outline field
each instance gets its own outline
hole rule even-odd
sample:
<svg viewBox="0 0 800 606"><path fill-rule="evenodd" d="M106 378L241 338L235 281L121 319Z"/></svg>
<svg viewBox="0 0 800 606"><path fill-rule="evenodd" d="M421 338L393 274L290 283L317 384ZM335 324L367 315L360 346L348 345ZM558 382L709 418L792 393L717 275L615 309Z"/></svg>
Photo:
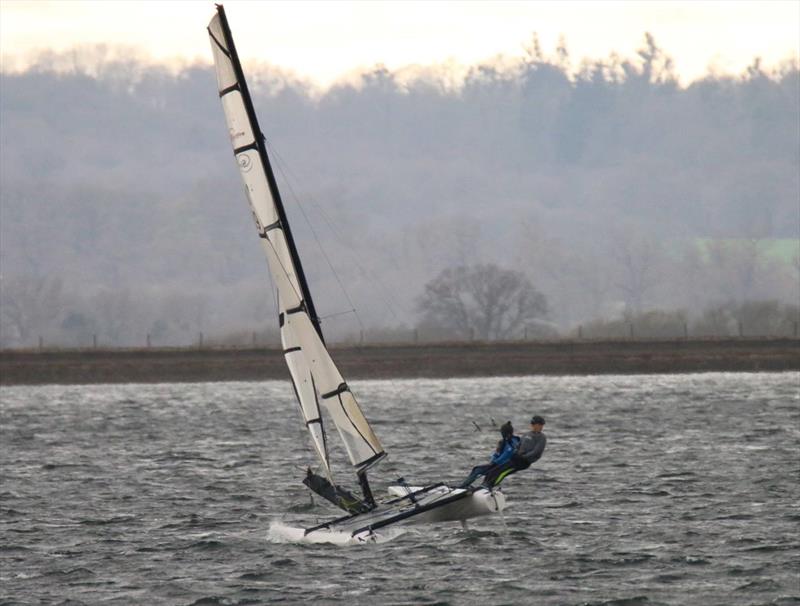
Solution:
<svg viewBox="0 0 800 606"><path fill-rule="evenodd" d="M516 376L539 374L560 375L663 373L723 371L773 371L800 370L800 339L756 339L725 339L519 342L391 346L333 347L332 354L344 376L351 379L437 377ZM280 350L259 348L213 349L152 349L12 350L0 351L0 385L29 384L144 383L285 379L289 376Z"/></svg>

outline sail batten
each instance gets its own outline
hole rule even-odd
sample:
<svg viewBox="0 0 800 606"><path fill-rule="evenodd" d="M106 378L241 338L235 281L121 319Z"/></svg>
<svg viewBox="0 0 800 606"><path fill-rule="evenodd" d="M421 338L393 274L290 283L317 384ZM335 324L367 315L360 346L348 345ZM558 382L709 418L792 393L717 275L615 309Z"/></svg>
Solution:
<svg viewBox="0 0 800 606"><path fill-rule="evenodd" d="M222 6L218 5L216 14L209 24L208 29L216 70L218 91L225 115L235 159L245 186L245 192L278 294L279 325L284 356L303 418L314 448L327 476L331 476L329 455L321 408L327 411L343 442L351 464L361 472L386 454L326 348L315 308L289 226L246 83Z"/></svg>

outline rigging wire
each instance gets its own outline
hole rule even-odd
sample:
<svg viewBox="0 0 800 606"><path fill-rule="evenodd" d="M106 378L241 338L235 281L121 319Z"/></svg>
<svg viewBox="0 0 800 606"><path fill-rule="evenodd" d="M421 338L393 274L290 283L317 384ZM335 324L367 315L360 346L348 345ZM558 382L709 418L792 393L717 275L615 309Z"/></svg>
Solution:
<svg viewBox="0 0 800 606"><path fill-rule="evenodd" d="M340 232L336 227L334 223L314 196L309 194L307 197L325 222L338 243L350 254L351 258L361 274L366 280L378 286L375 291L396 321L398 316L391 302L391 298L386 287L377 276L372 275L358 260L352 249L348 246ZM347 291L335 270L317 235L316 231L310 221L293 187L290 179L299 180L272 144L264 137L265 144L270 148L271 155L276 159L276 163L293 199L300 209L314 236L317 243L342 290L351 306L360 326L363 330L364 326L352 301Z"/></svg>
<svg viewBox="0 0 800 606"><path fill-rule="evenodd" d="M305 220L309 227L318 247L347 300L362 331L364 330L364 326L352 300L341 279L334 267L326 251L322 246L321 241L315 229L311 223L305 210L301 204L283 168L284 163L275 149L271 145L264 136L265 145L270 149L272 156L278 159L277 166L287 186L292 197L300 210Z"/></svg>
<svg viewBox="0 0 800 606"><path fill-rule="evenodd" d="M357 313L355 309L351 309L353 310L350 310L334 313L319 317L320 320L329 319L329 318L338 317L343 315L347 315L352 313L357 315Z"/></svg>
<svg viewBox="0 0 800 606"><path fill-rule="evenodd" d="M331 262L311 222L292 185L291 179L299 180L275 148L262 133L264 143L269 149L271 155L276 161L276 165L292 197L299 208L314 237L317 244L351 307L351 311L342 312L325 316L329 318L335 316L353 313L363 334L364 326L348 292ZM333 223L314 196L309 194L308 198L315 207L340 245L348 252L363 278L379 287L375 290L393 317L396 321L398 317L387 295L388 290L382 282L363 267L350 247L346 244L343 236L338 232ZM398 385L396 379L390 378L389 383L394 386ZM329 465L333 462L329 459Z"/></svg>
<svg viewBox="0 0 800 606"><path fill-rule="evenodd" d="M279 295L277 286L274 281L271 271L267 271L270 287L271 292L273 296L274 308L275 315L279 318L280 312ZM282 338L281 343L282 345ZM279 336L280 339L280 333Z"/></svg>

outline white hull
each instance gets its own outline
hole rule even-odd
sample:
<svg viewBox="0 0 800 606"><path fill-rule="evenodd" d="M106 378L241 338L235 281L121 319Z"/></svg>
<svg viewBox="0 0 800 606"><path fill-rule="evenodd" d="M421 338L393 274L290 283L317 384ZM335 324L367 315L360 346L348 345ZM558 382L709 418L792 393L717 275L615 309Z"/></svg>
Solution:
<svg viewBox="0 0 800 606"><path fill-rule="evenodd" d="M424 523L454 521L462 521L470 518L502 512L505 508L506 500L505 495L498 490L493 492L486 489L478 489L470 495L451 503L445 504L410 518L409 523ZM453 496L466 491L462 489L452 489L444 486L431 492L431 496L442 497ZM390 486L389 493L394 496L405 496L410 492L419 491L422 487L412 487Z"/></svg>
<svg viewBox="0 0 800 606"><path fill-rule="evenodd" d="M463 521L471 518L500 512L504 510L506 503L505 496L499 490L493 492L486 489L472 489L452 488L443 484L425 487L393 486L389 488L390 500L379 504L377 508L367 513L346 516L305 530L305 535L327 535L331 533L342 533L360 541L375 539L374 534L376 530L408 523L430 523L454 521Z"/></svg>

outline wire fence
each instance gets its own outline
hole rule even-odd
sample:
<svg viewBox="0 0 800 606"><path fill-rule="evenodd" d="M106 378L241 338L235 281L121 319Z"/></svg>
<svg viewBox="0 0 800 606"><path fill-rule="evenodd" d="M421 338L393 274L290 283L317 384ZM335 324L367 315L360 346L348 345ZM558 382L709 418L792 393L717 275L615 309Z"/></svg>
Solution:
<svg viewBox="0 0 800 606"><path fill-rule="evenodd" d="M690 322L658 324L619 321L609 323L580 325L569 331L559 332L551 328L543 330L541 326L524 327L504 335L481 335L476 330L456 331L432 327L404 329L378 329L326 335L327 345L337 347L382 346L421 346L445 343L526 342L538 342L624 340L640 341L661 340L788 338L798 339L800 327L798 321L767 324L756 322L750 324L740 321L719 326L697 325ZM71 338L39 336L26 342L2 346L2 350L25 349L122 349L141 348L170 349L281 348L281 341L278 331L242 331L221 333L198 331L193 337L173 338L146 333L139 339L117 340L101 334L82 335Z"/></svg>

